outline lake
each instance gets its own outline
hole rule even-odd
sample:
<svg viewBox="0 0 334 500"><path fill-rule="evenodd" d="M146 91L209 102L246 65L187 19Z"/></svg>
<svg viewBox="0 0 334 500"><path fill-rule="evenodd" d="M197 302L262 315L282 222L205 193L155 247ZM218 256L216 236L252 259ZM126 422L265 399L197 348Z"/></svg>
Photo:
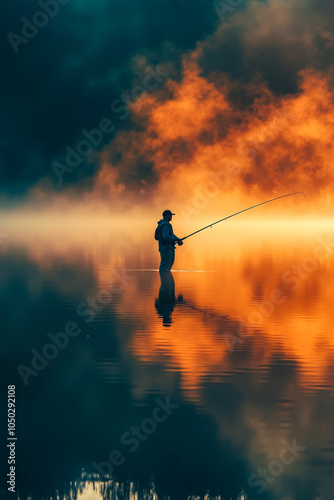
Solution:
<svg viewBox="0 0 334 500"><path fill-rule="evenodd" d="M159 257L151 223L133 219L129 223L112 220L94 224L78 219L73 226L49 220L25 226L23 222L8 224L0 246L2 339L2 427L7 419L7 385L16 387L16 486L21 498L77 498L81 500L107 498L157 498L218 497L228 499L332 500L334 489L334 370L333 365L334 223L327 220L295 221L234 220L189 238L176 252L174 268L175 300L166 300L160 290ZM8 473L8 450L3 443L1 454L3 469ZM2 498L13 498L2 481Z"/></svg>

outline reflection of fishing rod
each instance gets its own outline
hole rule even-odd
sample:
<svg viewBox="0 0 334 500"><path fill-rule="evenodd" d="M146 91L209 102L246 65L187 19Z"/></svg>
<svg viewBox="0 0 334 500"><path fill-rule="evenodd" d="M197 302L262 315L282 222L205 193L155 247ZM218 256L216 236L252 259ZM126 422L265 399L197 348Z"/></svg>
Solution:
<svg viewBox="0 0 334 500"><path fill-rule="evenodd" d="M288 194L277 197L258 204L245 209L233 214L228 216L198 230L190 234L185 237L181 238L181 240L184 240L212 226L244 212L260 206L270 202L286 197L298 194L302 194L307 202L306 197L304 193L302 192L294 192L289 194Z"/></svg>

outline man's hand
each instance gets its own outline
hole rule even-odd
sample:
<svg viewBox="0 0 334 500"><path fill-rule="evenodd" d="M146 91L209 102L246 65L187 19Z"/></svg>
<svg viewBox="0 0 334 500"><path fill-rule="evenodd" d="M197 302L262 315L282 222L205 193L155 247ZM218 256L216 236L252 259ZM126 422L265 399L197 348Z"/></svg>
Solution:
<svg viewBox="0 0 334 500"><path fill-rule="evenodd" d="M177 242L178 246L182 246L183 245L183 241L180 239L178 239Z"/></svg>

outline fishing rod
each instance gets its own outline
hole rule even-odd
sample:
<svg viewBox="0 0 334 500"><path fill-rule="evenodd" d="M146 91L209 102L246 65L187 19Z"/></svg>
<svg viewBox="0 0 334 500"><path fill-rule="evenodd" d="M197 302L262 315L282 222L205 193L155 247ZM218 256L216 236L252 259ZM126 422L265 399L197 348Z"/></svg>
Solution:
<svg viewBox="0 0 334 500"><path fill-rule="evenodd" d="M228 219L244 212L255 208L260 206L277 200L282 198L287 197L294 195L301 194L304 196L306 202L307 201L306 197L304 193L305 192L294 192L292 193L291 193L274 198L250 207L228 216L215 222L208 225L190 234L185 237L181 238L182 241L212 226Z"/></svg>

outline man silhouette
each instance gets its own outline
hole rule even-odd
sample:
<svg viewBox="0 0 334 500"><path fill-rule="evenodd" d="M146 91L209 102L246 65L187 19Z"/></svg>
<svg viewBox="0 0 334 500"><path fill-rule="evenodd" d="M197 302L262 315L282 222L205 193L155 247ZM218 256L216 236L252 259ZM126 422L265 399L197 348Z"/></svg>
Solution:
<svg viewBox="0 0 334 500"><path fill-rule="evenodd" d="M159 249L161 260L159 270L160 276L164 273L170 273L175 259L175 248L174 246L176 242L179 246L183 245L183 241L174 234L171 222L173 214L170 210L166 210L162 213L163 217L158 223L159 241Z"/></svg>

